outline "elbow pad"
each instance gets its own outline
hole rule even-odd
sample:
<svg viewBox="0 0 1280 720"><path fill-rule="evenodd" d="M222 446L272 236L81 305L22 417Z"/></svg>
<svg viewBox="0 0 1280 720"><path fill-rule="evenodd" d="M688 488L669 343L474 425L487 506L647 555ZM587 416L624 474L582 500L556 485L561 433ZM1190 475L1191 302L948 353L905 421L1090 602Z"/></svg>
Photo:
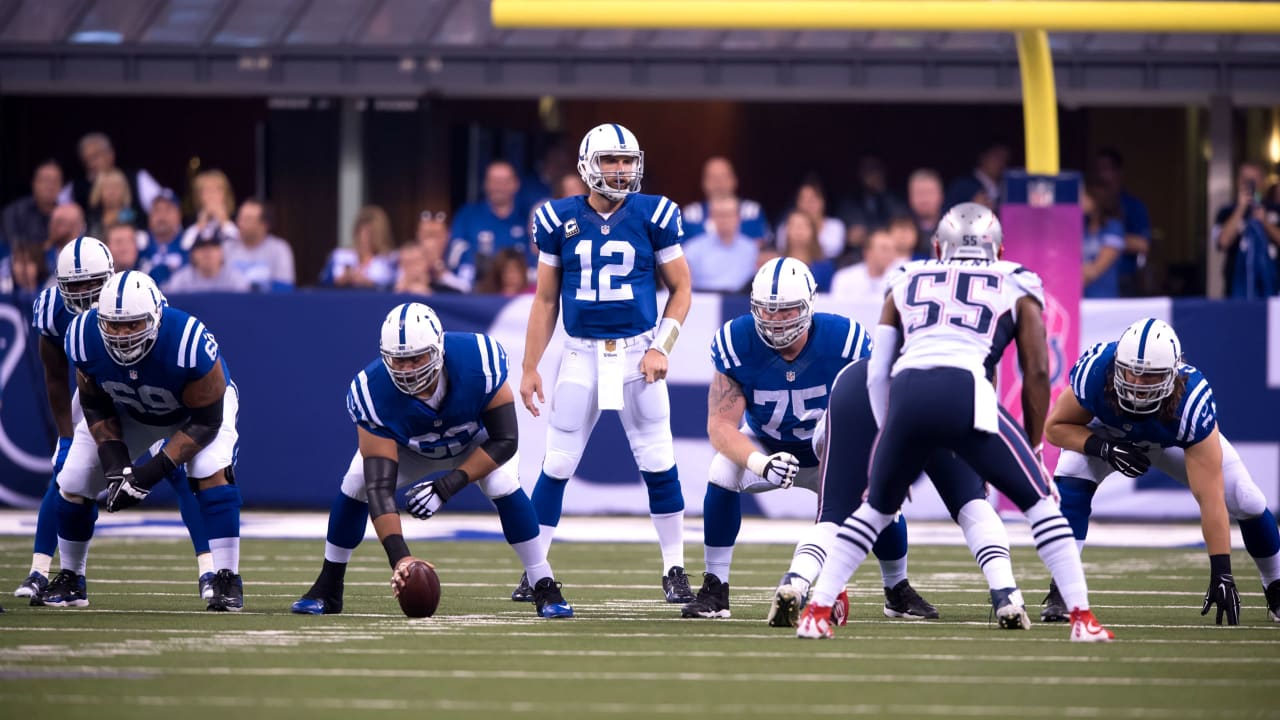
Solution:
<svg viewBox="0 0 1280 720"><path fill-rule="evenodd" d="M366 492L370 518L374 519L380 516L397 512L394 495L398 476L398 461L383 457L368 457L363 460Z"/></svg>
<svg viewBox="0 0 1280 720"><path fill-rule="evenodd" d="M481 418L489 438L481 445L481 449L500 467L514 456L518 447L518 425L514 402L483 412Z"/></svg>
<svg viewBox="0 0 1280 720"><path fill-rule="evenodd" d="M216 437L223 423L223 399L219 398L216 402L204 407L191 409L188 421L180 430L187 435L202 448L208 446Z"/></svg>

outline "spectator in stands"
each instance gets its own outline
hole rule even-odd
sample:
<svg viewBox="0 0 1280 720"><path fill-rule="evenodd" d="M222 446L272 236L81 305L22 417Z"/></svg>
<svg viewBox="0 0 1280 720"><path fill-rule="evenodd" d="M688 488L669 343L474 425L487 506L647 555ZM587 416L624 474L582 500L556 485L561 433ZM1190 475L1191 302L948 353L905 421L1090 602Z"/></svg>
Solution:
<svg viewBox="0 0 1280 720"><path fill-rule="evenodd" d="M838 256L845 246L845 225L840 219L826 216L826 195L820 180L815 176L809 176L802 182L797 191L794 209L810 217L818 229L818 242L823 258L832 258ZM778 247L785 250L787 246L785 233L790 219L790 213L777 230Z"/></svg>
<svg viewBox="0 0 1280 720"><path fill-rule="evenodd" d="M529 268L525 255L511 247L499 252L495 257L486 275L476 286L477 293L512 297L530 291Z"/></svg>
<svg viewBox="0 0 1280 720"><path fill-rule="evenodd" d="M997 210L1002 198L1002 180L1009 161L1009 149L1005 144L998 142L988 144L982 149L977 158L976 166L970 174L954 179L947 188L944 212L954 205L966 202L975 202Z"/></svg>
<svg viewBox="0 0 1280 720"><path fill-rule="evenodd" d="M941 178L937 172L928 168L914 170L908 181L907 201L909 212L915 226L916 242L911 257L933 257L932 240L941 217L944 197Z"/></svg>
<svg viewBox="0 0 1280 720"><path fill-rule="evenodd" d="M106 229L101 239L112 254L115 272L139 269L139 232L132 224L117 222Z"/></svg>
<svg viewBox="0 0 1280 720"><path fill-rule="evenodd" d="M759 246L756 240L740 232L740 210L738 201L730 196L712 200L709 210L711 223L704 232L684 243L683 249L690 267L693 291L744 292L756 273Z"/></svg>
<svg viewBox="0 0 1280 720"><path fill-rule="evenodd" d="M894 239L887 229L881 229L872 232L867 239L863 262L838 270L833 277L831 285L831 294L834 299L878 305L884 302L889 269L902 260Z"/></svg>
<svg viewBox="0 0 1280 720"><path fill-rule="evenodd" d="M1259 163L1249 161L1240 165L1237 175L1237 195L1234 203L1220 208L1216 215L1213 230L1218 248L1227 254L1224 271L1228 297L1249 299L1273 296L1280 293L1280 280L1277 269L1277 248L1280 244L1280 207L1266 202L1262 197L1263 169Z"/></svg>
<svg viewBox="0 0 1280 720"><path fill-rule="evenodd" d="M1124 158L1116 148L1104 147L1095 154L1089 180L1099 188L1094 198L1101 206L1116 209L1124 227L1125 249L1119 263L1120 296L1136 296L1144 294L1145 286L1142 274L1146 264L1146 258L1151 249L1152 231L1148 212L1144 203L1125 189L1123 174Z"/></svg>
<svg viewBox="0 0 1280 720"><path fill-rule="evenodd" d="M847 234L842 252L846 255L846 261L852 258L855 263L860 257L866 238L871 231L886 227L891 218L902 211L903 203L887 189L887 183L883 164L879 158L865 155L858 163L858 188L854 196L843 202L839 213L847 228Z"/></svg>
<svg viewBox="0 0 1280 720"><path fill-rule="evenodd" d="M196 221L185 230L181 242L181 247L189 252L193 246L197 236L211 237L216 234L222 237L225 243L237 239L240 232L231 219L236 207L234 195L229 179L221 170L213 169L203 171L196 175L192 183L198 209Z"/></svg>
<svg viewBox="0 0 1280 720"><path fill-rule="evenodd" d="M31 184L31 195L20 198L6 206L0 214L0 257L7 255L13 247L24 244L40 246L48 236L50 217L58 202L58 194L63 182L61 169L54 160L45 160L36 167Z"/></svg>
<svg viewBox="0 0 1280 720"><path fill-rule="evenodd" d="M835 269L835 263L826 257L824 249L820 243L818 226L810 213L794 209L787 217L786 221L779 229L779 237L786 236L785 256L795 258L805 263L809 268L814 278L818 292L828 292ZM843 239L843 227L838 238Z"/></svg>
<svg viewBox="0 0 1280 720"><path fill-rule="evenodd" d="M7 286L6 293L17 306L24 317L28 317L37 296L51 281L52 273L47 266L40 246L24 243L13 248L13 254L3 262L8 266L9 273L2 284Z"/></svg>
<svg viewBox="0 0 1280 720"><path fill-rule="evenodd" d="M98 175L91 190L86 234L100 238L105 236L107 228L120 223L134 225L140 215L134 210L134 204L128 181L123 172L116 168L109 168Z"/></svg>
<svg viewBox="0 0 1280 720"><path fill-rule="evenodd" d="M1119 267L1117 263L1125 247L1123 223L1114 209L1103 207L1096 198L1104 192L1095 185L1087 185L1081 196L1081 206L1084 213L1083 262L1082 270L1083 298L1119 298Z"/></svg>
<svg viewBox="0 0 1280 720"><path fill-rule="evenodd" d="M447 259L450 269L463 280L468 290L473 286L477 277L483 276L491 259L500 249L513 246L532 257L528 236L529 209L516 206L516 199L520 184L513 166L505 161L493 161L486 169L484 185L484 200L464 205L455 216L451 232L451 238Z"/></svg>
<svg viewBox="0 0 1280 720"><path fill-rule="evenodd" d="M143 243L139 268L148 273L158 286L163 286L175 271L187 264L189 255L180 242L183 232L181 221L180 199L170 188L161 188L153 200L148 218L147 241Z"/></svg>
<svg viewBox="0 0 1280 720"><path fill-rule="evenodd" d="M426 252L422 245L415 240L402 245L398 253L397 276L393 289L394 293L421 295L429 295L433 293L429 272Z"/></svg>
<svg viewBox="0 0 1280 720"><path fill-rule="evenodd" d="M693 238L707 232L711 203L717 200L728 199L734 200L739 210L739 232L764 246L769 244L770 228L759 204L753 200L739 199L737 195L737 178L732 164L725 157L712 157L704 164L702 180L704 200L686 205L680 210L686 238Z"/></svg>
<svg viewBox="0 0 1280 720"><path fill-rule="evenodd" d="M562 175L558 181L554 189L555 198L560 199L573 196L585 195L589 195L589 189L576 172L572 172Z"/></svg>
<svg viewBox="0 0 1280 720"><path fill-rule="evenodd" d="M57 205L50 217L48 238L44 242L43 247L45 254L47 270L49 274L56 274L58 254L67 243L84 234L85 228L84 214L79 205L72 203Z"/></svg>
<svg viewBox="0 0 1280 720"><path fill-rule="evenodd" d="M241 203L236 217L239 239L230 241L225 249L227 264L248 281L254 290L260 292L287 292L292 290L295 284L295 269L293 252L288 242L271 234L274 218L274 209L269 203L257 198L249 198Z"/></svg>
<svg viewBox="0 0 1280 720"><path fill-rule="evenodd" d="M897 256L905 260L933 259L935 256L932 245L932 238L930 238L927 250L922 250L918 244L918 229L915 221L911 216L904 214L893 217L890 222L887 229L894 242Z"/></svg>
<svg viewBox="0 0 1280 720"><path fill-rule="evenodd" d="M533 171L525 173L520 180L516 201L517 206L528 212L535 210L549 199L565 197L559 194L559 186L564 176L570 174L574 177L578 177L575 169L576 161L574 151L561 138L555 138L545 148L541 157ZM586 194L585 190L580 194Z"/></svg>
<svg viewBox="0 0 1280 720"><path fill-rule="evenodd" d="M227 241L221 233L216 232L211 235L197 235L190 254L190 264L176 271L163 289L166 294L173 294L203 292L248 292L252 289L248 280L234 271L225 261L224 245Z"/></svg>
<svg viewBox="0 0 1280 720"><path fill-rule="evenodd" d="M117 169L115 150L108 136L100 132L93 132L85 135L79 140L78 148L84 174L68 183L59 195L59 203L74 202L92 212L94 208L91 199L92 190L100 176L110 170ZM134 221L140 225L145 224L145 208L149 207L155 195L161 189L157 181L145 170L132 171L121 168L128 185L132 208L135 214Z"/></svg>
<svg viewBox="0 0 1280 720"><path fill-rule="evenodd" d="M442 211L438 212L424 211L420 213L415 243L421 248L429 288L431 293L459 293L469 291L470 287L464 280L449 270L445 257L448 235L447 215Z"/></svg>
<svg viewBox="0 0 1280 720"><path fill-rule="evenodd" d="M388 289L394 285L396 271L389 217L381 207L374 205L366 205L360 211L353 226L352 234L353 242L351 247L338 247L331 254L321 279L322 284L338 287Z"/></svg>

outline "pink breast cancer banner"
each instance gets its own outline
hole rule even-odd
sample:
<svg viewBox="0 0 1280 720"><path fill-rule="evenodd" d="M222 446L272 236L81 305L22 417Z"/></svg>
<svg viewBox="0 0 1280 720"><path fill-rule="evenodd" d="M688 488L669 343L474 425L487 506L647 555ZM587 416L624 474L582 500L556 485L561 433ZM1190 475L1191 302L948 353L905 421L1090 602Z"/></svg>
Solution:
<svg viewBox="0 0 1280 720"><path fill-rule="evenodd" d="M1079 347L1080 325L1083 218L1079 204L1080 178L1077 173L1065 173L1055 176L1039 176L1011 170L1006 177L1005 200L1000 209L1004 238L1004 259L1019 263L1040 276L1044 283L1046 305L1044 315L1048 345L1052 397L1054 401L1068 386L1069 373L1077 358ZM1015 345L1011 343L1002 360L999 373L999 396L1002 404L1018 419L1022 419L1021 392L1022 386ZM1045 467L1052 473L1060 450L1046 443L1044 450ZM1010 504L1002 497L1001 509Z"/></svg>

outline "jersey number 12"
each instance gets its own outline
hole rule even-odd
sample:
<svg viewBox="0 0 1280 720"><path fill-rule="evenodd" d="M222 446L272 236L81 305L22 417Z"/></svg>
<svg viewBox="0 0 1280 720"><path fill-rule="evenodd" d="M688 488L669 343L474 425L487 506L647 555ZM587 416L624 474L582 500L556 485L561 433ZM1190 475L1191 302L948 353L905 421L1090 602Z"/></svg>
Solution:
<svg viewBox="0 0 1280 720"><path fill-rule="evenodd" d="M575 247L575 253L579 256L581 268L579 286L576 292L576 299L582 301L624 301L633 299L634 295L630 284L623 282L614 287L613 277L625 278L634 269L635 251L633 246L626 242L618 240L610 240L600 246L601 259L620 256L620 261L616 263L603 263L599 269L599 289L598 294L593 281L592 252L592 241L583 239Z"/></svg>

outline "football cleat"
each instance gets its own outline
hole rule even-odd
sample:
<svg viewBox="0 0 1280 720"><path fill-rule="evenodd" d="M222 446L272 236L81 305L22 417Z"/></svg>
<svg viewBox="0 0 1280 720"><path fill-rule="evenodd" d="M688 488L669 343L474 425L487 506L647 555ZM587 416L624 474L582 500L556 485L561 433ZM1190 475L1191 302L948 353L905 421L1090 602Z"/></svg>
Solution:
<svg viewBox="0 0 1280 720"><path fill-rule="evenodd" d="M212 572L205 572L198 578L198 582L200 597L207 600L213 597L213 580L216 574Z"/></svg>
<svg viewBox="0 0 1280 720"><path fill-rule="evenodd" d="M662 581L666 602L676 604L687 604L693 602L695 598L690 586L688 577L683 567L674 566L667 572Z"/></svg>
<svg viewBox="0 0 1280 720"><path fill-rule="evenodd" d="M522 573L518 586L511 592L511 600L515 602L534 602L533 588L529 585L527 573Z"/></svg>
<svg viewBox="0 0 1280 720"><path fill-rule="evenodd" d="M1280 622L1280 579L1273 581L1266 587L1264 591L1268 609L1269 619L1274 622Z"/></svg>
<svg viewBox="0 0 1280 720"><path fill-rule="evenodd" d="M43 574L38 571L32 571L30 575L20 584L14 592L14 596L20 598L24 597L31 598L32 605L39 605L43 604L40 599L44 592L48 587L50 583L49 579Z"/></svg>
<svg viewBox="0 0 1280 720"><path fill-rule="evenodd" d="M1025 608L1021 592L1015 588L1004 588L990 590L993 610L1000 627L1004 629L1015 630L1020 629L1027 630L1031 629L1031 622Z"/></svg>
<svg viewBox="0 0 1280 720"><path fill-rule="evenodd" d="M922 598L905 578L894 587L884 589L886 600L884 607L884 616L892 618L921 619L939 619L939 614L936 608Z"/></svg>
<svg viewBox="0 0 1280 720"><path fill-rule="evenodd" d="M223 612L239 612L243 607L243 589L241 576L228 569L220 569L215 575L213 582L213 596L208 600L207 607L208 611Z"/></svg>
<svg viewBox="0 0 1280 720"><path fill-rule="evenodd" d="M781 579L774 596L767 619L769 626L774 627L794 627L798 624L800 614L807 601L810 587L810 582L799 574L788 572Z"/></svg>
<svg viewBox="0 0 1280 720"><path fill-rule="evenodd" d="M561 592L562 584L549 577L545 577L538 581L532 589L535 607L538 615L543 618L571 618L575 616L572 606L566 601Z"/></svg>
<svg viewBox="0 0 1280 720"><path fill-rule="evenodd" d="M1073 609L1070 614L1071 625L1070 638L1071 642L1108 642L1114 639L1114 634L1099 624L1091 610Z"/></svg>
<svg viewBox="0 0 1280 720"><path fill-rule="evenodd" d="M1041 621L1052 623L1070 621L1069 614L1061 594L1055 583L1051 580L1048 593L1042 602Z"/></svg>
<svg viewBox="0 0 1280 720"><path fill-rule="evenodd" d="M830 620L832 612L832 607L818 605L814 603L810 603L805 606L796 627L796 637L803 639L828 639L834 636Z"/></svg>
<svg viewBox="0 0 1280 720"><path fill-rule="evenodd" d="M681 610L681 618L730 618L729 593L729 586L712 573L703 573L704 581L694 601L683 606Z"/></svg>
<svg viewBox="0 0 1280 720"><path fill-rule="evenodd" d="M340 614L342 610L342 604L341 600L334 601L329 599L304 596L291 605L290 611L295 614L323 615L330 614Z"/></svg>
<svg viewBox="0 0 1280 720"><path fill-rule="evenodd" d="M86 579L84 575L80 575L69 569L63 569L56 575L40 598L43 605L55 607L85 607L89 605L86 589Z"/></svg>
<svg viewBox="0 0 1280 720"><path fill-rule="evenodd" d="M846 625L850 614L850 606L848 593L848 589L846 586L837 596L831 612L831 622L835 625L843 626Z"/></svg>

